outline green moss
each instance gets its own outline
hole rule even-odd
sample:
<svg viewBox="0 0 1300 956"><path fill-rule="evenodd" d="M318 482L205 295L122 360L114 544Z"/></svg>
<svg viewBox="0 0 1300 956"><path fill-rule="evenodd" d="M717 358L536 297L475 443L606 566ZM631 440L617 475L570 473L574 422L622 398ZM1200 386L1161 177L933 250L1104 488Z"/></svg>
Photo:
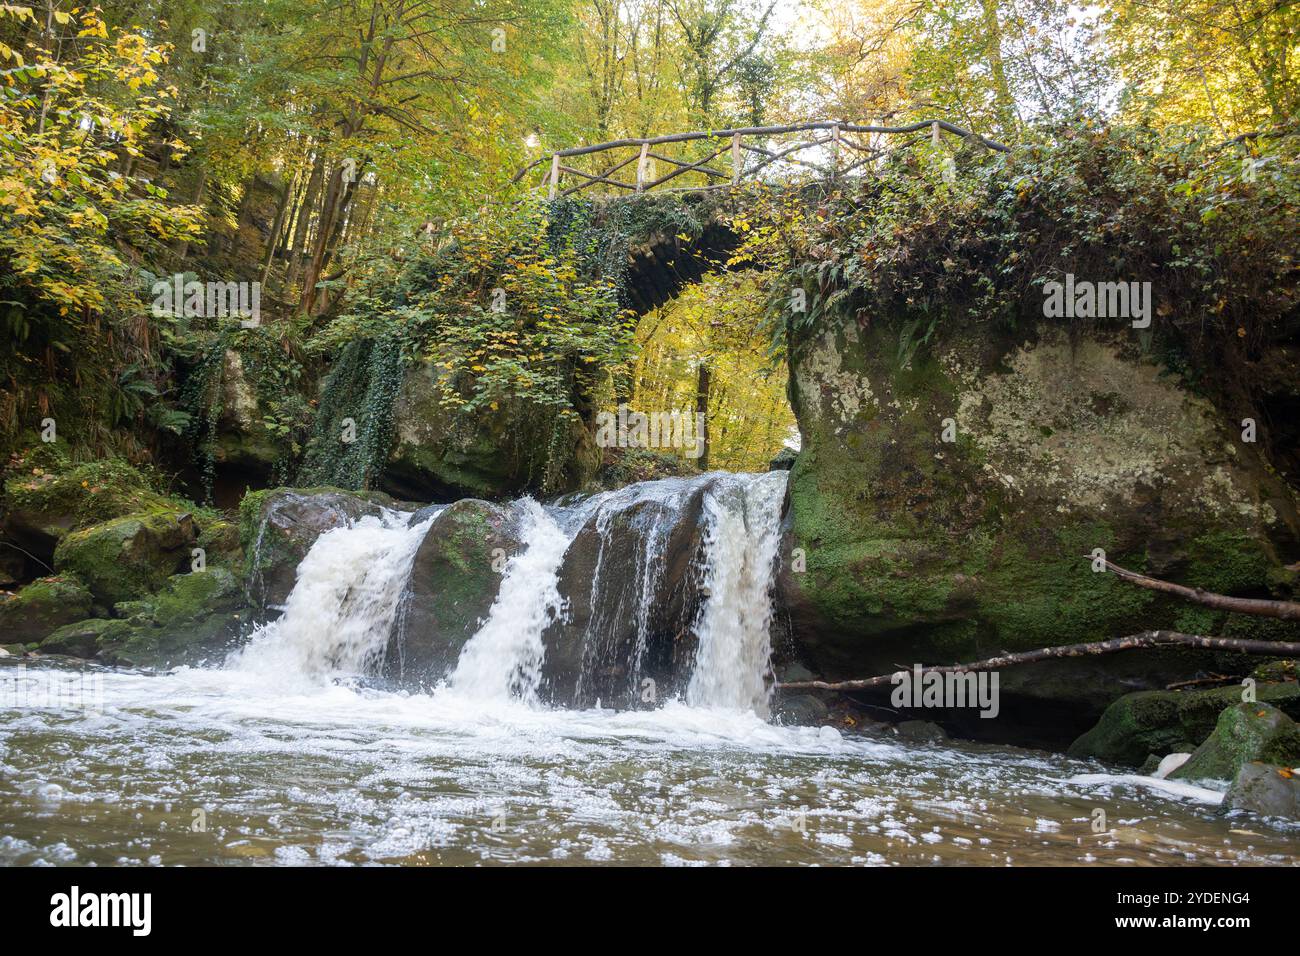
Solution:
<svg viewBox="0 0 1300 956"><path fill-rule="evenodd" d="M1221 713L1212 733L1184 764L1171 774L1173 778L1193 780L1204 779L1231 780L1245 762L1258 761L1286 767L1300 766L1300 726L1283 712L1265 702L1249 703L1242 702L1226 709Z"/></svg>
<svg viewBox="0 0 1300 956"><path fill-rule="evenodd" d="M122 620L100 618L80 621L60 628L40 643L39 650L42 654L58 654L93 659L97 654L102 640L113 641L120 640L131 633L131 624Z"/></svg>
<svg viewBox="0 0 1300 956"><path fill-rule="evenodd" d="M59 627L90 615L93 599L84 581L74 573L63 573L32 582L14 594L8 595L0 594L0 633L10 640L24 643L42 640Z"/></svg>
<svg viewBox="0 0 1300 956"><path fill-rule="evenodd" d="M111 663L156 667L198 662L225 653L250 618L237 577L227 568L209 566L207 571L173 575L159 592L142 602L126 628L107 631L98 642L97 653L100 658Z"/></svg>
<svg viewBox="0 0 1300 956"><path fill-rule="evenodd" d="M1243 688L1237 685L1209 690L1147 691L1128 694L1111 703L1094 727L1074 741L1067 752L1073 757L1098 759L1131 766L1141 766L1149 755L1160 757L1176 752L1191 752L1211 734L1224 710L1241 702ZM1300 685L1293 683L1260 683L1256 689L1257 700L1280 709L1300 717Z"/></svg>
<svg viewBox="0 0 1300 956"><path fill-rule="evenodd" d="M59 544L55 552L55 568L60 571L69 570L79 575L97 598L110 604L139 597L157 589L184 563L188 561L195 534L192 516L165 508L111 520L68 535Z"/></svg>

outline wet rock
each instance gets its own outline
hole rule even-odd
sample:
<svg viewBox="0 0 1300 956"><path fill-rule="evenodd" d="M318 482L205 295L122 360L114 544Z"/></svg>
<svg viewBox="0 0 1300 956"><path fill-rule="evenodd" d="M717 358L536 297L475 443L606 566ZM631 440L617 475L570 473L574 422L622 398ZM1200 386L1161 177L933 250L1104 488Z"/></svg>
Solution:
<svg viewBox="0 0 1300 956"><path fill-rule="evenodd" d="M1170 779L1196 780L1205 779L1232 780L1243 765L1256 760L1290 767L1300 765L1300 725L1277 708L1265 703L1240 703L1224 710L1211 734L1182 766L1170 774Z"/></svg>
<svg viewBox="0 0 1300 956"><path fill-rule="evenodd" d="M405 684L429 688L451 672L465 644L486 617L496 597L507 561L523 546L518 536L518 517L512 508L473 499L464 499L438 511L415 556L410 578L384 661L384 675ZM412 515L413 523L430 516L429 509Z"/></svg>
<svg viewBox="0 0 1300 956"><path fill-rule="evenodd" d="M55 571L76 573L85 582L96 599L111 604L139 597L161 587L168 577L190 562L197 531L192 514L173 510L158 510L119 518L68 534L60 542L54 554Z"/></svg>
<svg viewBox="0 0 1300 956"><path fill-rule="evenodd" d="M1290 767L1278 766L1260 762L1247 762L1241 767L1226 794L1221 807L1222 811L1243 810L1266 816L1292 820L1300 820L1300 772Z"/></svg>
<svg viewBox="0 0 1300 956"><path fill-rule="evenodd" d="M639 497L641 485L618 492L585 520L566 553L559 572L559 590L564 602L564 614L544 632L543 695L559 706L654 706L685 689L696 648L692 626L699 611L701 592L696 568L703 542L702 502L711 482L674 480L657 486L668 493L655 497Z"/></svg>
<svg viewBox="0 0 1300 956"><path fill-rule="evenodd" d="M780 591L802 651L816 670L839 678L889 673L896 662L973 661L994 653L1089 641L1160 627L1237 635L1264 625L1187 604L1091 570L1085 556L1099 546L1119 565L1222 593L1247 593L1283 580L1280 555L1292 554L1300 529L1296 495L1268 465L1259 446L1243 445L1221 411L1135 347L1133 337L1092 330L1071 338L1047 326L1004 336L986 325L938 321L926 347L908 350L911 327L903 317L874 315L860 323L817 323L795 332L790 349L791 397L803 440L789 483L790 538L784 546ZM1001 696L1057 704L1075 713L1098 713L1121 692L1162 687L1216 668L1214 655L1156 650L1007 670ZM802 573L789 558L797 547L807 561ZM1150 748L1129 758L1139 764Z"/></svg>
<svg viewBox="0 0 1300 956"><path fill-rule="evenodd" d="M1193 751L1211 734L1223 710L1241 701L1241 687L1226 687L1209 690L1189 691L1146 691L1124 695L1108 707L1096 725L1073 742L1066 752L1075 758L1092 758L1139 768L1148 756ZM1256 687L1257 699L1274 705L1286 712L1300 716L1300 685L1293 683L1261 684Z"/></svg>
<svg viewBox="0 0 1300 956"><path fill-rule="evenodd" d="M826 704L820 697L810 694L779 694L774 702L772 717L778 723L786 725L806 726L819 725L828 719L830 712Z"/></svg>
<svg viewBox="0 0 1300 956"><path fill-rule="evenodd" d="M445 373L432 361L411 369L404 377L393 408L394 443L382 479L382 488L401 497L423 500L443 500L464 496L500 499L530 491L558 493L580 488L593 477L601 460L591 432L578 420L557 420L552 412L518 399L506 399L472 414L445 405L439 383Z"/></svg>
<svg viewBox="0 0 1300 956"><path fill-rule="evenodd" d="M894 725L895 732L899 738L912 743L938 743L948 739L948 735L941 726L932 722L916 720L901 721Z"/></svg>
<svg viewBox="0 0 1300 956"><path fill-rule="evenodd" d="M0 595L0 632L7 641L23 644L42 640L60 627L86 617L90 614L94 599L83 581L73 573L56 575L37 580L13 594Z"/></svg>
<svg viewBox="0 0 1300 956"><path fill-rule="evenodd" d="M318 537L326 531L348 526L364 516L379 516L384 508L396 505L387 495L372 492L353 493L333 488L292 489L278 488L250 493L240 503L240 539L245 555L246 589L252 604L259 609L278 607L284 603L293 587L298 566Z"/></svg>

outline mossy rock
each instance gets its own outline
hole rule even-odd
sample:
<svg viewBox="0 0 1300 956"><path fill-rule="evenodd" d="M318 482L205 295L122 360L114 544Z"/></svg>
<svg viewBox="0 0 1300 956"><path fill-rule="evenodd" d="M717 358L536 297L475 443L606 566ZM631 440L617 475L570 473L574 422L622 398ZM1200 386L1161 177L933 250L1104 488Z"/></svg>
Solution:
<svg viewBox="0 0 1300 956"><path fill-rule="evenodd" d="M1226 687L1208 690L1158 691L1135 692L1121 697L1107 708L1096 725L1073 742L1068 749L1069 756L1095 759L1139 768L1152 755L1159 758L1171 753L1194 751L1213 731L1221 713L1242 699L1242 687ZM1257 684L1256 699L1270 703L1300 717L1300 685L1293 683Z"/></svg>
<svg viewBox="0 0 1300 956"><path fill-rule="evenodd" d="M511 508L473 499L461 499L437 513L414 558L401 613L385 658L385 675L411 686L431 687L452 670L464 646L475 633L496 599L506 561L521 549L517 513ZM425 516L418 512L410 520L423 521Z"/></svg>
<svg viewBox="0 0 1300 956"><path fill-rule="evenodd" d="M493 407L469 413L446 404L439 384L446 374L433 362L426 362L407 371L393 405L394 441L382 478L382 487L398 496L426 500L446 500L465 496L498 500L529 492L552 494L577 490L591 481L601 463L601 453L590 430L579 419L558 416L552 408L518 399L502 399Z"/></svg>
<svg viewBox="0 0 1300 956"><path fill-rule="evenodd" d="M175 507L179 502L154 490L141 472L120 459L110 459L76 465L69 464L66 458L34 450L15 462L4 484L4 534L43 560L50 560L58 543L69 533L131 513Z"/></svg>
<svg viewBox="0 0 1300 956"><path fill-rule="evenodd" d="M126 629L106 631L98 642L97 656L107 663L149 667L164 667L205 662L223 657L248 629L251 618L240 581L230 569L209 565L205 571L174 575L168 579L164 587L149 598L132 606L133 613Z"/></svg>
<svg viewBox="0 0 1300 956"><path fill-rule="evenodd" d="M59 628L40 644L39 653L71 655L117 665L156 668L202 663L223 657L238 641L250 619L238 578L228 568L210 567L205 571L173 575L158 592L140 601L123 602L114 607L118 617L85 619Z"/></svg>
<svg viewBox="0 0 1300 956"><path fill-rule="evenodd" d="M1228 708L1221 714L1211 735L1195 750L1187 761L1170 775L1172 779L1195 780L1207 779L1232 780L1245 763L1257 761L1289 767L1300 766L1300 725L1276 707L1261 702L1247 703L1243 702Z"/></svg>
<svg viewBox="0 0 1300 956"><path fill-rule="evenodd" d="M0 630L7 642L26 643L43 640L60 627L87 617L92 610L93 596L83 580L73 573L62 573L32 582L14 594L0 595Z"/></svg>
<svg viewBox="0 0 1300 956"><path fill-rule="evenodd" d="M258 608L280 606L286 600L295 582L297 568L318 537L326 531L350 525L364 516L378 516L383 509L401 507L390 496L379 492L350 492L330 487L266 489L250 493L241 501L239 513L239 536L244 555L245 586L251 602Z"/></svg>
<svg viewBox="0 0 1300 956"><path fill-rule="evenodd" d="M126 621L107 618L95 618L81 621L61 627L42 641L38 651L43 654L66 655L89 659L98 656L101 640L120 640L130 633L131 625Z"/></svg>
<svg viewBox="0 0 1300 956"><path fill-rule="evenodd" d="M217 563L227 566L241 566L244 556L239 525L235 522L223 520L205 522L202 526L196 544L204 551L206 562Z"/></svg>
<svg viewBox="0 0 1300 956"><path fill-rule="evenodd" d="M54 557L56 571L74 571L84 580L96 598L110 604L137 598L160 588L167 578L189 562L196 535L194 519L190 513L164 509L119 518L67 535L60 542Z"/></svg>
<svg viewBox="0 0 1300 956"><path fill-rule="evenodd" d="M1072 338L1046 327L1010 333L988 324L957 323L936 312L928 344L912 348L915 320L877 314L856 323L819 322L795 331L790 347L791 397L803 441L788 484L789 533L783 545L779 592L802 656L828 679L890 673L898 662L950 663L1055 645L1090 642L1158 628L1241 634L1257 625L1135 586L1110 573L1094 573L1087 558L1098 547L1119 565L1219 593L1253 593L1274 583L1300 529L1296 495L1225 423L1225 416L1125 337L1092 329ZM1095 714L1126 690L1155 688L1233 666L1208 653L1177 648L1144 657L1139 674L1128 655L1062 660L1047 683L1032 669L1008 678L1002 693ZM1282 622L1268 633L1300 639L1295 622Z"/></svg>

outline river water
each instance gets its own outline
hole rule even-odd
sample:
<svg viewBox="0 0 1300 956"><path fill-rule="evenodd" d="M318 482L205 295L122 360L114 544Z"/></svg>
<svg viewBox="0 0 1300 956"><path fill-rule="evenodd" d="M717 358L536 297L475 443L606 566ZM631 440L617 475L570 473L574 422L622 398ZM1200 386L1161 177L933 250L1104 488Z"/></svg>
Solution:
<svg viewBox="0 0 1300 956"><path fill-rule="evenodd" d="M771 575L783 474L715 481L704 504L707 601L698 620L698 658L683 696L652 710L556 709L537 699L543 629L562 609L555 576L583 515L650 495L681 495L683 484L619 493L565 510L520 502L526 548L509 560L493 608L443 684L428 694L393 689L369 679L395 622L412 557L428 527L395 512L322 535L304 561L283 615L220 665L157 674L0 658L0 864L870 864L1295 864L1300 862L1300 831L1217 814L1220 792L1180 783L1122 774L1052 755L975 745L917 745L819 727L776 726L765 717Z"/></svg>

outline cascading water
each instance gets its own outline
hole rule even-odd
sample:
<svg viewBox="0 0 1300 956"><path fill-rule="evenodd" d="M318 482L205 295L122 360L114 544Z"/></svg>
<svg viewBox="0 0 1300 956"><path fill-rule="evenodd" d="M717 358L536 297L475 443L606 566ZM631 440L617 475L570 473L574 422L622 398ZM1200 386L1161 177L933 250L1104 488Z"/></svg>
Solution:
<svg viewBox="0 0 1300 956"><path fill-rule="evenodd" d="M465 647L447 684L454 692L466 696L493 700L516 699L535 704L543 652L542 634L547 624L554 618L560 604L556 573L570 539L533 499L525 499L517 505L522 509L521 531L526 547L507 562L498 595L484 624Z"/></svg>
<svg viewBox="0 0 1300 956"><path fill-rule="evenodd" d="M362 676L373 672L382 658L411 569L413 558L433 519L428 519L408 527L408 514L387 511L379 517L364 517L351 526L321 533L298 568L297 579L281 617L258 630L247 646L233 655L227 666L283 679L319 680L332 675Z"/></svg>
<svg viewBox="0 0 1300 956"><path fill-rule="evenodd" d="M84 711L47 699L80 673L53 662L0 657L0 863L108 864L615 862L637 864L720 863L1108 863L1297 864L1294 833L1239 827L1215 811L1224 794L1180 781L1099 773L1094 766L1017 751L962 750L960 744L906 748L826 727L783 726L763 720L771 592L784 475L712 475L647 483L549 510L525 499L490 534L514 533L519 548L491 585L494 597L444 685L430 694L342 678L380 675L402 600L434 535L483 526L389 512L323 533L301 563L283 614L219 669L181 667L163 674L112 668L96 672L97 706ZM623 669L607 685L625 687L662 662L665 637L686 679L654 709L528 706L545 697L538 672L565 660ZM1080 842L1078 824L1100 800L1113 809L1128 836ZM478 567L433 562L449 590L489 580ZM565 613L594 609L566 631L570 657L556 641ZM580 607L565 607L565 590L585 581ZM206 808L216 825L190 826L197 808ZM611 644L598 632L621 623L621 638ZM805 831L790 824L814 800Z"/></svg>
<svg viewBox="0 0 1300 956"><path fill-rule="evenodd" d="M690 706L766 713L771 599L784 471L760 475L707 474L692 478L646 482L548 510L529 498L514 503L521 549L506 563L492 607L461 651L442 687L461 698L537 703L549 628L567 611L558 575L571 548L595 548L573 677L580 707L617 696L600 677L613 673L627 700L651 669L650 660L687 647L675 670L684 677L678 688ZM261 629L230 664L238 669L316 681L335 675L375 675L409 600L407 585L415 556L437 513L422 512L419 521L393 511L321 534L302 562L282 617ZM663 604L675 603L675 618L667 621ZM680 644L686 631L695 643ZM665 567L675 562L671 581Z"/></svg>
<svg viewBox="0 0 1300 956"><path fill-rule="evenodd" d="M751 709L766 716L770 689L765 679L771 652L772 591L780 534L780 511L787 477L784 471L725 482L705 498L705 514L707 519L705 588L707 596L697 628L700 647L685 698L691 706L731 709Z"/></svg>

